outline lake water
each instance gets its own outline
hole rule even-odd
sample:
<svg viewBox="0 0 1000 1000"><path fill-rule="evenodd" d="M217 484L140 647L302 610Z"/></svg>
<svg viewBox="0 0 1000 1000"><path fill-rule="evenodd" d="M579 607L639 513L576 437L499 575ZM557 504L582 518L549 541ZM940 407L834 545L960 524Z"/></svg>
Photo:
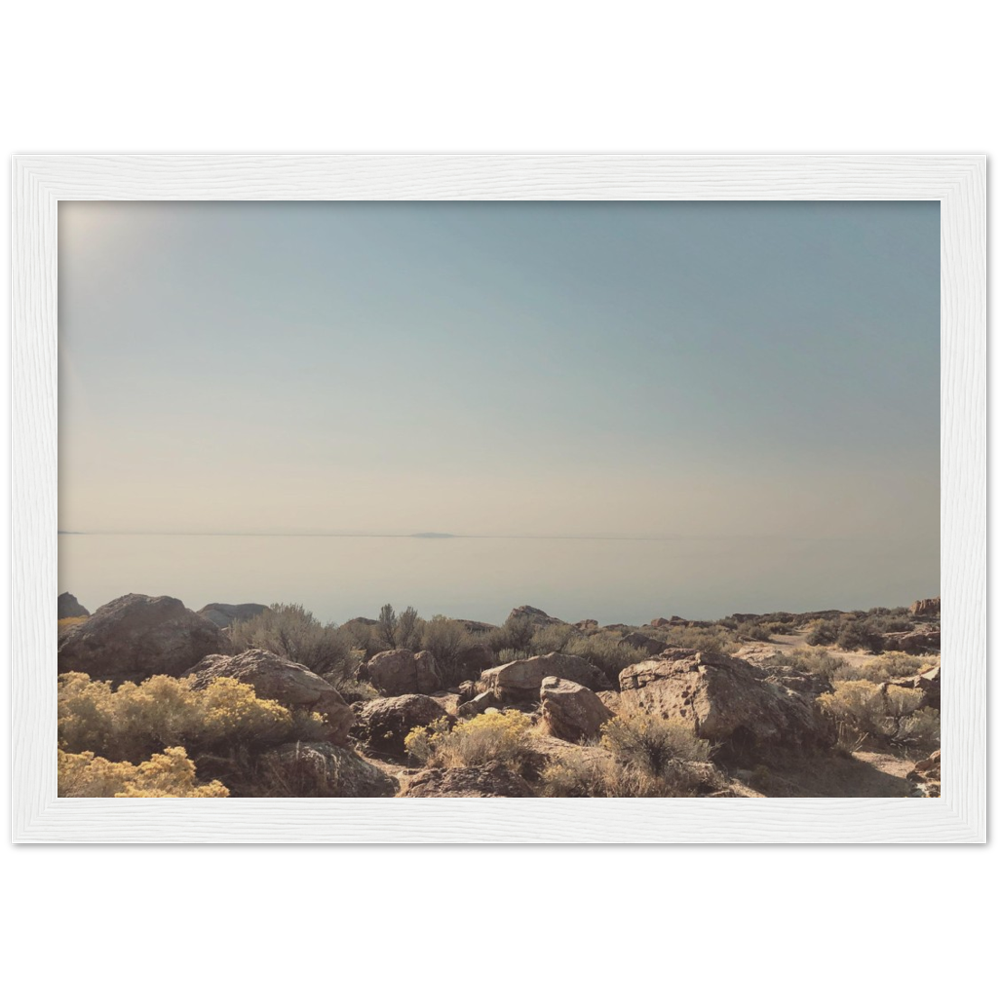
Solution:
<svg viewBox="0 0 1000 1000"><path fill-rule="evenodd" d="M174 535L87 535L60 535L60 592L71 591L89 610L129 592L178 597L193 610L212 602L300 603L323 621L376 616L381 605L390 601L398 610L412 603L426 618L436 613L499 623L513 607L529 603L571 623L584 618L638 624L660 615L712 619L734 612L798 611L896 606L939 594L938 539L911 540L678 539L664 540L581 539Z"/></svg>

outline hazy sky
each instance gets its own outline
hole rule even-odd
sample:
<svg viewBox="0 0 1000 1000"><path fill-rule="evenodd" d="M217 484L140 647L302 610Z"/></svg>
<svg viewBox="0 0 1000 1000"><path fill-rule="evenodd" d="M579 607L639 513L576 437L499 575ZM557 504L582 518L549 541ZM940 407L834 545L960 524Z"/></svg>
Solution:
<svg viewBox="0 0 1000 1000"><path fill-rule="evenodd" d="M60 209L61 525L62 530L419 532L493 534L868 537L937 537L939 478L939 215L937 203L78 203Z"/></svg>

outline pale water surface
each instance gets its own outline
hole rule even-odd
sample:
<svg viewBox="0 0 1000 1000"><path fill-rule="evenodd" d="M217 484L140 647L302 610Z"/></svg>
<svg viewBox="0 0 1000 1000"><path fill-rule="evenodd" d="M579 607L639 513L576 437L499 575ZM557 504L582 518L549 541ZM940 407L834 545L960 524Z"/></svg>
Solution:
<svg viewBox="0 0 1000 1000"><path fill-rule="evenodd" d="M427 538L385 537L61 534L59 591L71 591L90 611L127 592L175 596L195 610L210 602L300 603L322 620L340 622L358 615L374 617L384 602L399 608L412 604L426 617L436 613L500 623L512 607L529 603L569 622L592 617L603 623L643 623L658 615L713 619L735 612L798 611L896 606L939 594L938 539L879 540L713 539Z"/></svg>

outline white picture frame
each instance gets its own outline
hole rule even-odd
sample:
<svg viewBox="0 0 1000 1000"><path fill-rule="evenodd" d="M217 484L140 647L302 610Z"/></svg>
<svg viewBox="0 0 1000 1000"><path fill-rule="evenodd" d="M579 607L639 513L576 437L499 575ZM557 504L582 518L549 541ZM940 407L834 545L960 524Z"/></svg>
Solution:
<svg viewBox="0 0 1000 1000"><path fill-rule="evenodd" d="M985 841L987 744L986 159L976 155L28 155L13 158L12 412L12 580L13 840L22 843L80 842L581 843L819 843L980 843ZM942 795L931 799L58 799L56 792L57 423L57 209L62 200L619 200L937 200L941 207L941 427L942 663Z"/></svg>

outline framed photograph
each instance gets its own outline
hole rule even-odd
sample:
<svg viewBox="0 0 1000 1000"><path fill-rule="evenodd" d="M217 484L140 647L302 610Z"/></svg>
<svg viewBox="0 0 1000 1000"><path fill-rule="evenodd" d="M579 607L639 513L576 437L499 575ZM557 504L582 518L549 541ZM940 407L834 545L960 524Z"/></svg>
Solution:
<svg viewBox="0 0 1000 1000"><path fill-rule="evenodd" d="M644 843L983 843L986 831L986 161L981 155L79 155L13 159L13 833L15 842Z"/></svg>

